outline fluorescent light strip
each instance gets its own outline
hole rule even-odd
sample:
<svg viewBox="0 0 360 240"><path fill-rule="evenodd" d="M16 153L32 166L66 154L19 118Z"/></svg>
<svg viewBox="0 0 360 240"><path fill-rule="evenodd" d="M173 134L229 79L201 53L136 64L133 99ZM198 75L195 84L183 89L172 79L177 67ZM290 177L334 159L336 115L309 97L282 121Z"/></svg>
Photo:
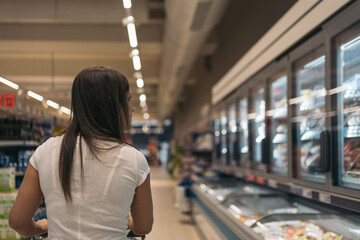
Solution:
<svg viewBox="0 0 360 240"><path fill-rule="evenodd" d="M125 9L128 9L132 7L132 5L131 0L123 0L123 5Z"/></svg>
<svg viewBox="0 0 360 240"><path fill-rule="evenodd" d="M19 85L16 84L2 77L0 77L0 82L1 82L6 85L17 90L19 89Z"/></svg>
<svg viewBox="0 0 360 240"><path fill-rule="evenodd" d="M60 111L68 115L70 115L71 111L71 110L67 108L62 106L60 109Z"/></svg>
<svg viewBox="0 0 360 240"><path fill-rule="evenodd" d="M322 56L310 62L303 67L305 69L313 68L314 67L325 62L325 56Z"/></svg>
<svg viewBox="0 0 360 240"><path fill-rule="evenodd" d="M142 78L138 78L140 79L137 79L136 83L138 88L143 88L144 86L144 82Z"/></svg>
<svg viewBox="0 0 360 240"><path fill-rule="evenodd" d="M139 56L135 56L131 59L133 60L133 65L135 70L139 70L141 69L141 65L140 58Z"/></svg>
<svg viewBox="0 0 360 240"><path fill-rule="evenodd" d="M127 24L128 35L129 37L130 46L133 47L137 47L138 43L137 38L135 27L135 24L134 23L131 23Z"/></svg>
<svg viewBox="0 0 360 240"><path fill-rule="evenodd" d="M141 94L139 97L139 99L141 102L145 102L146 100L146 95L145 94Z"/></svg>
<svg viewBox="0 0 360 240"><path fill-rule="evenodd" d="M44 100L43 96L42 96L31 91L29 91L28 90L27 95L41 102Z"/></svg>
<svg viewBox="0 0 360 240"><path fill-rule="evenodd" d="M50 100L48 100L46 101L47 105L48 105L56 109L59 109L59 104L57 104L57 103Z"/></svg>

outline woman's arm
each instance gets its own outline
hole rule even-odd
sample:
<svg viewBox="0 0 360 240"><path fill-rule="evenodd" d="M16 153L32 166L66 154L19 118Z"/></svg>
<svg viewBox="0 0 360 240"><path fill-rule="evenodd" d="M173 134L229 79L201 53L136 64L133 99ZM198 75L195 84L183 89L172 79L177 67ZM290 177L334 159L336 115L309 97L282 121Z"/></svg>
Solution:
<svg viewBox="0 0 360 240"><path fill-rule="evenodd" d="M32 219L37 209L41 202L43 195L41 191L40 186L39 178L37 170L29 163L25 176L21 185L14 204L10 212L9 221L9 225L22 236L27 237L35 236L43 234L48 231L48 227L47 220L41 220L35 223Z"/></svg>
<svg viewBox="0 0 360 240"><path fill-rule="evenodd" d="M142 235L147 234L151 232L153 221L153 208L151 192L150 183L150 174L148 174L147 178L141 185L136 188L134 198L131 207L131 213L133 222L132 226L129 226L132 232L137 235Z"/></svg>

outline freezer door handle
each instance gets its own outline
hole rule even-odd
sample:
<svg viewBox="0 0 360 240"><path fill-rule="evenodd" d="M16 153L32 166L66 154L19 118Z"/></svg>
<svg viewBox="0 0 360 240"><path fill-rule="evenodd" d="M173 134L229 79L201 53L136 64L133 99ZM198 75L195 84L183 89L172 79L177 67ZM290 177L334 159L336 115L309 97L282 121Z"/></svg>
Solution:
<svg viewBox="0 0 360 240"><path fill-rule="evenodd" d="M330 135L329 131L322 131L320 137L320 168L321 172L328 172L330 169Z"/></svg>
<svg viewBox="0 0 360 240"><path fill-rule="evenodd" d="M269 144L270 142L268 138L264 138L263 140L262 138L261 145L261 156L262 154L261 162L264 164L270 164L270 159L269 148Z"/></svg>

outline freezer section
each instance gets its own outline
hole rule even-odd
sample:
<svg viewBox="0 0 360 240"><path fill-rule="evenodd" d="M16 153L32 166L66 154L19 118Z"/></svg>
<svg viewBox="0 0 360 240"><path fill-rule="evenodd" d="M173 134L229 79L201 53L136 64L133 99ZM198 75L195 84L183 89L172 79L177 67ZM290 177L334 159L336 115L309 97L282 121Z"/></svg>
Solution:
<svg viewBox="0 0 360 240"><path fill-rule="evenodd" d="M287 106L288 108L287 99L287 76L282 74L272 81L270 89L270 110L266 113L270 121L270 152L271 156L270 161L270 172L277 174L283 175L283 176L287 175L288 169L287 144L288 137L287 122Z"/></svg>
<svg viewBox="0 0 360 240"><path fill-rule="evenodd" d="M339 240L356 240L360 239L360 228L357 221L359 221L360 219L352 220L352 216L348 216L348 219L338 215L316 214L301 214L289 215L283 214L281 215L275 215L263 218L254 225L253 230L265 239L270 240L274 240L281 239L285 240L296 239L308 239Z"/></svg>
<svg viewBox="0 0 360 240"><path fill-rule="evenodd" d="M297 213L318 213L318 211L314 209L299 203L299 202L286 196L262 195L253 195L251 196L240 196L228 199L221 204L234 216L234 217L248 226L252 225L258 220L264 216L271 214L284 213L294 214Z"/></svg>
<svg viewBox="0 0 360 240"><path fill-rule="evenodd" d="M226 165L226 164L228 160L228 152L227 129L227 125L228 121L227 117L226 110L222 110L221 113L220 130L221 128L221 156L219 160L220 160L220 165Z"/></svg>
<svg viewBox="0 0 360 240"><path fill-rule="evenodd" d="M230 165L234 166L238 166L239 164L238 142L237 131L236 112L236 105L234 104L232 104L229 109L229 122L228 126L229 140L229 147L228 145L229 151Z"/></svg>
<svg viewBox="0 0 360 240"><path fill-rule="evenodd" d="M295 126L295 137L293 140L294 148L296 149L295 154L297 170L296 177L303 180L316 182L325 183L325 175L322 169L320 159L320 134L325 131L325 118L326 114L325 109L325 97L326 93L325 88L325 55L320 55L314 56L313 54L298 61L295 65L295 75L296 97L292 100L291 98L292 104L296 104L295 112L292 118L293 126Z"/></svg>
<svg viewBox="0 0 360 240"><path fill-rule="evenodd" d="M338 97L338 108L339 112L338 117L339 126L343 126L343 131L340 131L338 143L342 150L341 152L339 164L341 185L354 188L360 188L360 34L338 45L338 83L342 88Z"/></svg>
<svg viewBox="0 0 360 240"><path fill-rule="evenodd" d="M253 116L252 125L252 156L253 166L255 169L265 171L265 166L261 160L262 154L262 150L261 145L262 141L265 137L265 88L261 88L253 92L252 104L254 112Z"/></svg>
<svg viewBox="0 0 360 240"><path fill-rule="evenodd" d="M248 144L249 139L248 120L248 102L247 98L244 98L239 101L239 119L238 117L239 125L239 141L240 161L240 167L244 168L244 169L248 167L249 159L249 142Z"/></svg>

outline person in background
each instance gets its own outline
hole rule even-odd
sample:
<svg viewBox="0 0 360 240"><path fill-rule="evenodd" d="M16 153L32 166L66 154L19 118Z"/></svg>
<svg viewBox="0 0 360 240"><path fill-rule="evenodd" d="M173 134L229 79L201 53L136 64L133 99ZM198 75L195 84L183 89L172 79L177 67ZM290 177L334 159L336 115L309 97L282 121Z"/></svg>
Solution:
<svg viewBox="0 0 360 240"><path fill-rule="evenodd" d="M60 136L51 138L37 148L33 155L9 217L9 225L20 234L26 237L40 235L48 232L49 239L127 239L127 229L138 235L148 234L152 230L153 218L153 210L150 183L150 169L146 160L142 153L125 142L124 132L131 127L131 117L134 110L131 104L131 94L128 81L124 75L117 71L103 67L91 67L83 70L76 76L72 88L72 116L69 125ZM31 219L44 196L47 212L47 219L35 222Z"/></svg>

